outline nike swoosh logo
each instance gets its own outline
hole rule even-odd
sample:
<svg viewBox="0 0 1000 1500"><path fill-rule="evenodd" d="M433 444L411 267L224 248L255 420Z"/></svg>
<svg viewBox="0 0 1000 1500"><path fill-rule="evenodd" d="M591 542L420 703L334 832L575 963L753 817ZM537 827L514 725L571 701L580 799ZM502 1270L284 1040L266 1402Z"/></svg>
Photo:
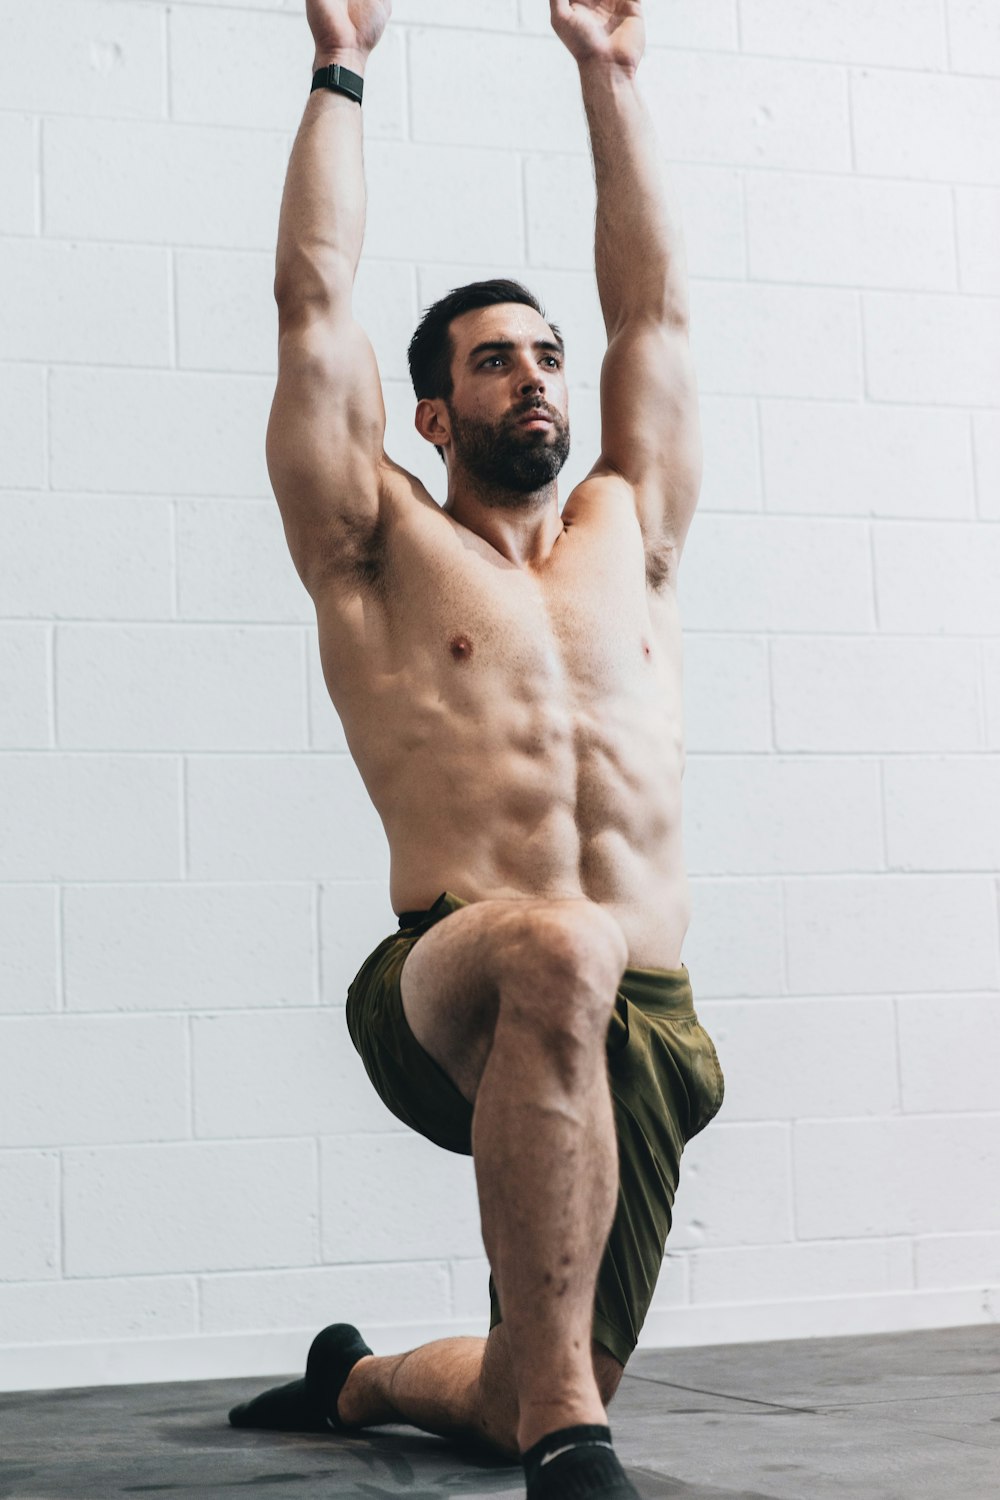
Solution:
<svg viewBox="0 0 1000 1500"><path fill-rule="evenodd" d="M558 1449L542 1458L539 1465L540 1468L565 1453L579 1447L590 1446L598 1446L613 1450L612 1444L599 1440L594 1440L589 1442L579 1443L572 1443Z"/></svg>

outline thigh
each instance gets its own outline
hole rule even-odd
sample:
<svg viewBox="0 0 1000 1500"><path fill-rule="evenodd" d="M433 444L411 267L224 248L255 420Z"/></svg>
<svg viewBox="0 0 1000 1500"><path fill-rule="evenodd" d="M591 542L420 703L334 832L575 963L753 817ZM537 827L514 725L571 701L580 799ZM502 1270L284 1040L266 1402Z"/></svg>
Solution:
<svg viewBox="0 0 1000 1500"><path fill-rule="evenodd" d="M537 972L542 990L546 973L594 970L607 983L609 1008L627 958L627 946L619 924L605 909L585 898L525 899L490 899L463 905L422 934L407 955L399 982L404 1016L416 1040L452 1080L468 1103L473 1103L492 1046L504 977L513 973Z"/></svg>
<svg viewBox="0 0 1000 1500"><path fill-rule="evenodd" d="M406 1021L419 1044L442 1067L468 1102L473 1103L492 1042L498 1012L501 962L504 948L516 941L524 916L524 900L493 899L463 905L423 933L408 953L400 977L400 992Z"/></svg>

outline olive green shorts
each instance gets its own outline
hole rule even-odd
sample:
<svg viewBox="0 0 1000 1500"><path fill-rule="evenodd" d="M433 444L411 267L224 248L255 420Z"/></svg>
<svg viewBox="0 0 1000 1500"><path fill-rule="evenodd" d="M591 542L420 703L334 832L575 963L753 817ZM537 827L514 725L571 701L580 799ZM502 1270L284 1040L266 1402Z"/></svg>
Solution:
<svg viewBox="0 0 1000 1500"><path fill-rule="evenodd" d="M724 1082L715 1047L696 1017L688 970L628 969L624 972L609 1025L606 1048L618 1143L619 1189L617 1209L598 1273L592 1336L625 1365L634 1349L656 1286L669 1230L683 1147L717 1115L723 1101ZM402 913L398 931L382 941L362 966L348 990L347 1022L350 1035L377 1093L396 1118L444 1149L470 1156L473 1109L436 1061L420 1046L406 1022L399 980L408 951L425 931L467 903L446 890L426 912ZM491 1329L503 1320L497 1290L490 1275Z"/></svg>

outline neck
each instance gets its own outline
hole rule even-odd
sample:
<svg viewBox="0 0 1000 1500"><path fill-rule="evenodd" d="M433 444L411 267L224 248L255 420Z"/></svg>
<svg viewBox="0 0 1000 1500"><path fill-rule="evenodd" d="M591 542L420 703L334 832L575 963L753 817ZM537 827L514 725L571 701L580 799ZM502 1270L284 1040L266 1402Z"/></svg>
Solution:
<svg viewBox="0 0 1000 1500"><path fill-rule="evenodd" d="M537 562L547 557L556 539L563 529L558 507L558 481L553 480L538 490L526 493L491 484L462 472L450 474L448 497L443 507L444 511L488 542L501 554L519 565Z"/></svg>

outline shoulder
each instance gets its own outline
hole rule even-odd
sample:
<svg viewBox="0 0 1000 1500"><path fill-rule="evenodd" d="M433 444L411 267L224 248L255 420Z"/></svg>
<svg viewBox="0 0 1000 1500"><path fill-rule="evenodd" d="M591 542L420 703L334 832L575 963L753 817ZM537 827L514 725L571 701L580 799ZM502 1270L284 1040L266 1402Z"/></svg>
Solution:
<svg viewBox="0 0 1000 1500"><path fill-rule="evenodd" d="M674 579L676 564L676 548L663 525L649 525L649 511L643 510L635 485L601 458L570 494L562 513L564 521L600 535L602 541L609 541L610 537L631 538L631 543L641 547L646 560L646 583L655 590Z"/></svg>
<svg viewBox="0 0 1000 1500"><path fill-rule="evenodd" d="M571 493L563 510L563 521L585 533L590 532L604 546L611 546L617 541L640 552L644 559L646 584L652 591L658 591L675 582L678 552L664 525L649 525L648 512L641 507L636 487L602 459Z"/></svg>
<svg viewBox="0 0 1000 1500"><path fill-rule="evenodd" d="M616 471L599 462L571 491L562 509L564 523L593 531L611 530L621 534L638 529L638 518L632 486Z"/></svg>

